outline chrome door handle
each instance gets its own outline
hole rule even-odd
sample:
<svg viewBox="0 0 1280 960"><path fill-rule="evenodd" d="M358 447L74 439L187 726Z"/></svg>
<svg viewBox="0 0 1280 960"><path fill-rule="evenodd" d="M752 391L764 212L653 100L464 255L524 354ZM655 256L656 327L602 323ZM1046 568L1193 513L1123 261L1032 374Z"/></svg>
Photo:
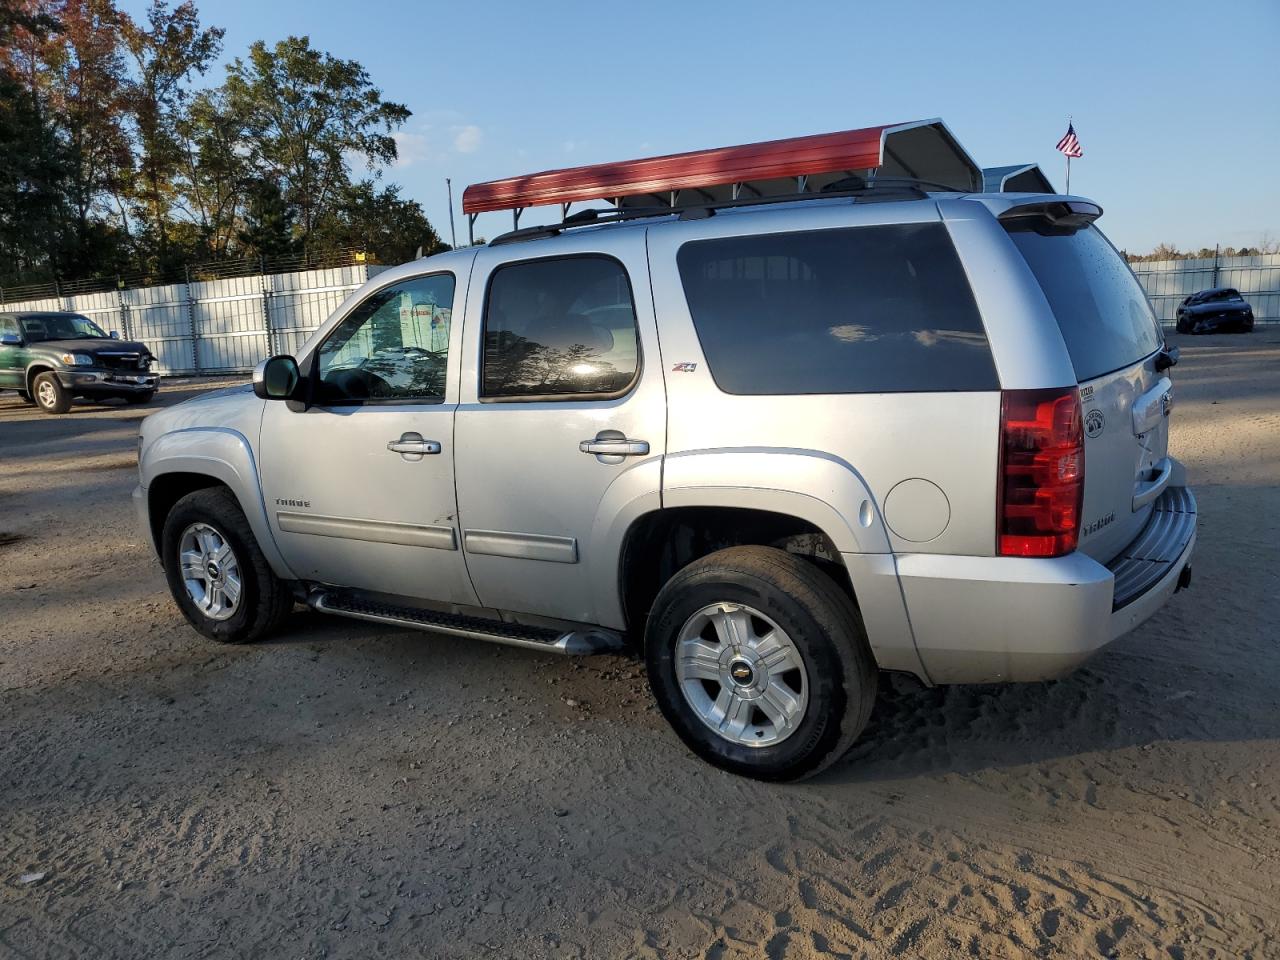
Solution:
<svg viewBox="0 0 1280 960"><path fill-rule="evenodd" d="M401 454L405 460L419 460L423 455L441 454L441 444L436 441L423 439L421 435L415 432L406 432L396 441L387 442L387 451Z"/></svg>
<svg viewBox="0 0 1280 960"><path fill-rule="evenodd" d="M592 440L579 442L579 450L584 453L606 456L642 456L648 454L650 448L648 442L623 438L599 438Z"/></svg>

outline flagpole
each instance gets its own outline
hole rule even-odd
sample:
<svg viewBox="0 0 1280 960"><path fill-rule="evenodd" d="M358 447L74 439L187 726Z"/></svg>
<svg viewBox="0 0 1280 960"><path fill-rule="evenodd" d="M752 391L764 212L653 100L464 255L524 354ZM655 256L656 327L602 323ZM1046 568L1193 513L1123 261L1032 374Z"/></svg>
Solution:
<svg viewBox="0 0 1280 960"><path fill-rule="evenodd" d="M1070 195L1070 171L1071 157L1070 152L1067 152L1066 157L1066 194ZM1068 115L1069 131L1072 129L1072 116Z"/></svg>

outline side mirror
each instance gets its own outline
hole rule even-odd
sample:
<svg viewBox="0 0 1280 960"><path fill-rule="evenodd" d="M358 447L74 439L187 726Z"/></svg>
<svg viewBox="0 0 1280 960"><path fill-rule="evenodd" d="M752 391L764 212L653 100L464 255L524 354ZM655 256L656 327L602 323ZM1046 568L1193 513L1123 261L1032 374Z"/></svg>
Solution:
<svg viewBox="0 0 1280 960"><path fill-rule="evenodd" d="M300 382L300 373L296 360L290 355L277 355L260 362L254 370L252 383L255 395L262 399L275 400L287 400L292 398Z"/></svg>
<svg viewBox="0 0 1280 960"><path fill-rule="evenodd" d="M22 338L16 334L10 333L0 334L0 346L8 346L13 347L22 346Z"/></svg>
<svg viewBox="0 0 1280 960"><path fill-rule="evenodd" d="M1180 356L1180 349L1176 346L1170 347L1166 345L1157 355L1155 359L1154 365L1157 372L1173 367L1178 363Z"/></svg>
<svg viewBox="0 0 1280 960"><path fill-rule="evenodd" d="M119 331L115 330L111 330L109 333L110 338L114 340L120 339L120 335Z"/></svg>

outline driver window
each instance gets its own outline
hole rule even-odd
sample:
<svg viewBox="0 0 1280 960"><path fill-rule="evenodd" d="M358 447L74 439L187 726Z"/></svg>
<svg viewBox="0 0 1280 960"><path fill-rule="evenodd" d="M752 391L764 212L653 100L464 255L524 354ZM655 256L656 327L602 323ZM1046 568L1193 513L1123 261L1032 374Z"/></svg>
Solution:
<svg viewBox="0 0 1280 960"><path fill-rule="evenodd" d="M440 401L444 399L451 317L455 285L453 274L437 274L393 284L372 294L336 327L318 351L319 402L323 403L353 403L382 400Z"/></svg>

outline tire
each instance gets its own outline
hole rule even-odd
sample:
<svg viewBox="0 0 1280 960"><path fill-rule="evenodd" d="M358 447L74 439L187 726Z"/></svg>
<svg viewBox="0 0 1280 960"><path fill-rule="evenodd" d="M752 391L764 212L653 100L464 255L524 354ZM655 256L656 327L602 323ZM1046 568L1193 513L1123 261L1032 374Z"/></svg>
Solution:
<svg viewBox="0 0 1280 960"><path fill-rule="evenodd" d="M18 390L18 395L24 404L35 405L36 402L33 396L28 392L24 390Z"/></svg>
<svg viewBox="0 0 1280 960"><path fill-rule="evenodd" d="M58 415L67 413L72 405L72 395L63 388L55 373L51 372L44 372L37 375L33 382L33 396L37 405L43 412Z"/></svg>
<svg viewBox="0 0 1280 960"><path fill-rule="evenodd" d="M130 404L142 404L150 402L155 397L155 391L146 391L148 392L123 394L123 398Z"/></svg>
<svg viewBox="0 0 1280 960"><path fill-rule="evenodd" d="M733 773L766 781L793 781L815 775L845 754L865 727L874 704L878 675L859 613L850 598L814 564L777 549L747 545L718 551L685 567L669 580L656 597L645 631L645 657L649 681L662 713L686 745L702 759ZM754 634L762 651L770 648L769 632L780 630L792 650L781 671L798 656L803 669L770 673L767 662L780 657L775 649L757 661L752 643L733 645L700 639L722 637L723 617L736 618L738 634ZM774 684L779 683L804 707L784 726L771 719L779 712ZM722 713L703 719L711 702L727 705L737 718L724 734L710 726ZM744 714L737 709L745 701L752 703ZM718 668L719 680L708 679ZM773 694L756 692L761 685ZM763 746L752 739L764 736Z"/></svg>
<svg viewBox="0 0 1280 960"><path fill-rule="evenodd" d="M161 559L171 593L192 628L206 637L224 643L247 643L262 639L280 627L293 608L293 596L288 583L278 578L270 568L234 496L226 487L211 487L195 491L179 500L165 518L161 540ZM191 549L193 541L209 547L207 559L215 559L223 588L221 605L213 601L203 607L191 590L196 589L209 601L211 596L208 567L201 563L193 565L203 568L204 583L195 579L195 588L189 588L180 556L185 550L194 557L200 554ZM232 569L239 587L233 602L226 604ZM214 549L219 542L230 549L230 557Z"/></svg>

